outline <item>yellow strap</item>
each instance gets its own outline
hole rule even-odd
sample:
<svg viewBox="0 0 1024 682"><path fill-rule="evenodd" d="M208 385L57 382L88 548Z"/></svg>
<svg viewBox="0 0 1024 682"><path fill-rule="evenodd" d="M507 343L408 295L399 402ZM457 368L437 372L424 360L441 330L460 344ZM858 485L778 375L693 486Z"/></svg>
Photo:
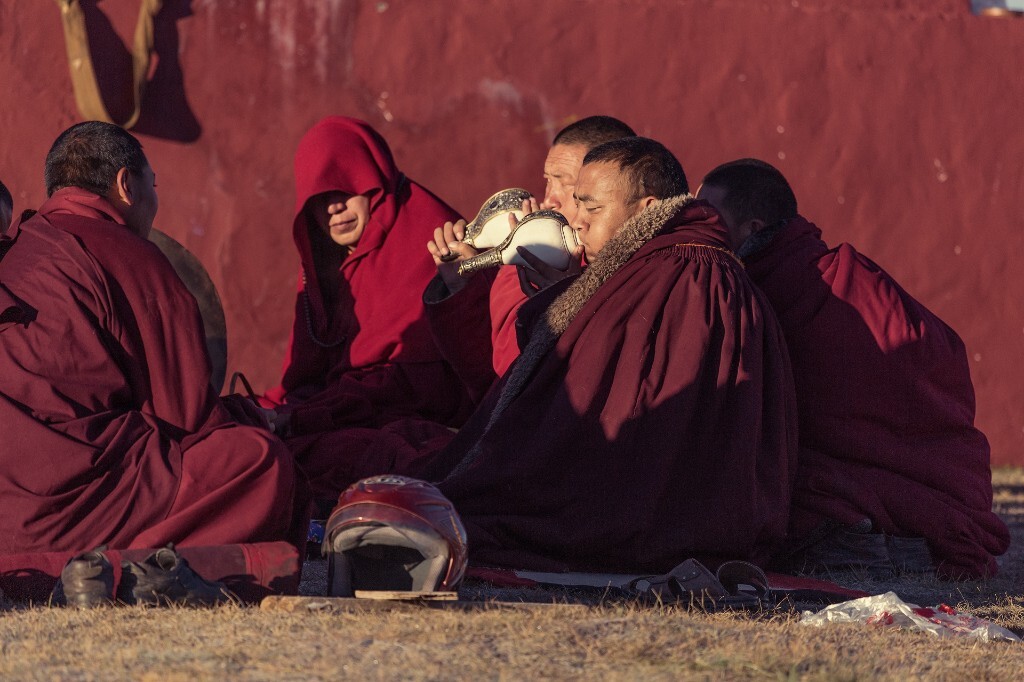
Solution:
<svg viewBox="0 0 1024 682"><path fill-rule="evenodd" d="M61 11L69 68L78 111L87 120L99 120L115 124L107 110L100 94L89 48L85 21L79 0L55 0ZM142 0L135 34L132 54L133 66L133 111L127 120L119 125L128 130L134 126L140 115L142 98L148 72L153 45L153 19L162 7L163 0Z"/></svg>

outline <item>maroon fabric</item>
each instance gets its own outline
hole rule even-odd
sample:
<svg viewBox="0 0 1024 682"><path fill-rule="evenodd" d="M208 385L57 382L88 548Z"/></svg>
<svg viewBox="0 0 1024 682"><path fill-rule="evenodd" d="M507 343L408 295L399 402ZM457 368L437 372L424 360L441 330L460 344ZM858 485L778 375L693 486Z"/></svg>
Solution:
<svg viewBox="0 0 1024 682"><path fill-rule="evenodd" d="M3 328L0 338L0 495L5 504L0 520L0 553L80 551L104 544L119 548L277 541L299 531L303 509L293 513L297 489L292 460L283 444L264 430L237 424L220 404L209 385L210 368L198 306L158 248L123 227L114 209L102 197L72 188L57 191L36 216L19 226L14 245L0 263L0 281L24 312L24 322Z"/></svg>
<svg viewBox="0 0 1024 682"><path fill-rule="evenodd" d="M998 567L993 557L1006 551L1010 539L1004 523L993 513L989 447L984 435L973 426L975 404L965 347L955 332L903 290L886 272L847 243L830 250L820 238L820 229L799 217L784 228L767 247L747 259L748 272L765 293L780 320L791 355L800 416L800 457L792 523L793 536L807 535L827 518L850 524L869 517L878 532L926 538L943 574L973 576L994 575Z"/></svg>
<svg viewBox="0 0 1024 682"><path fill-rule="evenodd" d="M518 356L520 351L517 339L515 322L519 308L528 300L521 288L515 266L502 266L499 271L491 288L489 308L492 332L493 368L497 376L502 377Z"/></svg>
<svg viewBox="0 0 1024 682"><path fill-rule="evenodd" d="M484 397L497 378L492 363L493 354L489 305L496 270L491 269L476 274L467 281L465 287L456 294L452 294L440 276L435 276L428 285L423 297L428 321L437 346L447 361L459 375L473 400L477 403Z"/></svg>
<svg viewBox="0 0 1024 682"><path fill-rule="evenodd" d="M500 376L504 374L518 356L520 351L516 330L517 311L528 298L521 291L516 266L504 266L475 274L458 293L452 295L440 276L435 276L424 293L424 301L428 318L437 346L462 379L474 400L478 402Z"/></svg>
<svg viewBox="0 0 1024 682"><path fill-rule="evenodd" d="M436 463L449 468L474 448L479 453L469 466L440 483L441 490L455 503L469 534L471 559L475 564L523 569L634 572L665 572L691 556L706 561L733 559L763 560L785 535L796 452L795 407L784 342L773 315L736 261L724 250L727 236L711 210L701 201L682 209L591 296L515 398L488 429L489 416L509 375L497 386ZM536 298L523 305L523 315Z"/></svg>
<svg viewBox="0 0 1024 682"><path fill-rule="evenodd" d="M292 437L286 442L310 480L316 497L333 501L346 486L365 476L387 472L415 474L415 466L405 457L379 459L373 452L389 452L387 447L368 449L386 426L405 421L395 427L405 435L416 433L432 442L451 435L446 427L460 425L473 407L465 387L438 351L425 318L421 295L436 270L425 248L435 227L460 217L433 194L398 171L385 140L365 122L335 115L319 122L301 140L295 158L296 198L293 234L302 265L294 322L281 385L266 394L267 404L292 413ZM371 217L354 251L349 256L306 219L305 205L313 196L332 191L369 196ZM415 459L419 445L407 441L409 456Z"/></svg>
<svg viewBox="0 0 1024 682"><path fill-rule="evenodd" d="M243 602L254 603L271 594L297 594L302 566L297 548L289 542L264 543L189 547L176 548L192 570L207 580L224 582L228 589ZM0 555L0 590L7 598L18 601L46 602L67 562L78 553L66 551L32 554ZM141 562L156 550L148 549L108 550L105 553L113 568L115 593L122 574L121 560Z"/></svg>

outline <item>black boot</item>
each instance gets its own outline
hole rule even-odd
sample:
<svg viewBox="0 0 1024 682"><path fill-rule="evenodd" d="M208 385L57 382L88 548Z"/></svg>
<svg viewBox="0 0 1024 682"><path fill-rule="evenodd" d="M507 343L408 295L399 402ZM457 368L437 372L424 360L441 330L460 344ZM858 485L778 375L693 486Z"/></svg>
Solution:
<svg viewBox="0 0 1024 682"><path fill-rule="evenodd" d="M121 581L117 593L118 600L128 604L142 603L163 605L208 606L231 601L233 597L223 583L207 581L193 571L185 560L174 549L172 544L158 550L140 562L123 561Z"/></svg>

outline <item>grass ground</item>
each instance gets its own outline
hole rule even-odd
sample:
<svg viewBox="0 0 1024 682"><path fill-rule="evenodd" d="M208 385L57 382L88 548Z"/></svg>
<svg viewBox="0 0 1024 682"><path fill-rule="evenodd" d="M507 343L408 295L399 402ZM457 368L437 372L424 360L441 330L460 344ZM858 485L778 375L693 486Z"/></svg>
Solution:
<svg viewBox="0 0 1024 682"><path fill-rule="evenodd" d="M673 607L654 608L622 603L591 606L563 603L506 608L495 605L472 611L401 609L360 613L330 612L302 613L271 612L231 605L210 610L129 607L88 611L10 605L0 615L0 679L137 680L245 679L249 680L372 679L765 679L836 680L928 678L938 680L1017 680L1024 676L1024 644L984 643L972 639L940 640L925 634L840 625L817 629L799 624L800 613L783 609L761 614L704 614ZM1001 576L985 582L945 583L915 576L884 584L853 574L832 576L840 583L878 593L892 589L906 600L925 605L947 603L996 622L1024 636L1024 470L1002 470L995 473L995 507L1010 527L1015 541L1001 561ZM315 592L323 565L311 564L302 591ZM548 593L548 597L564 601L567 595Z"/></svg>

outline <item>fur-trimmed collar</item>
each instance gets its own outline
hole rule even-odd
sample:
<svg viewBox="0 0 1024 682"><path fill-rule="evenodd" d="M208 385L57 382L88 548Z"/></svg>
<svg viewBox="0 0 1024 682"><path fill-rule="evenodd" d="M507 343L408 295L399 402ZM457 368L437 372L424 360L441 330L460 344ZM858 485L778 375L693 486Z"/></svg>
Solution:
<svg viewBox="0 0 1024 682"><path fill-rule="evenodd" d="M529 342L512 368L481 438L485 435L511 402L519 395L541 362L583 307L604 283L608 281L638 250L660 232L672 218L695 199L688 193L664 200L647 208L626 222L616 235L610 239L595 259L576 280L551 305L533 331ZM479 439L450 475L464 471L480 452Z"/></svg>
<svg viewBox="0 0 1024 682"><path fill-rule="evenodd" d="M680 209L693 201L693 196L686 194L667 199L649 207L626 222L621 230L610 239L595 259L580 276L549 308L545 316L546 325L558 337L565 331L578 312L602 284L609 279L646 243L655 236ZM533 344L532 338L528 347Z"/></svg>

